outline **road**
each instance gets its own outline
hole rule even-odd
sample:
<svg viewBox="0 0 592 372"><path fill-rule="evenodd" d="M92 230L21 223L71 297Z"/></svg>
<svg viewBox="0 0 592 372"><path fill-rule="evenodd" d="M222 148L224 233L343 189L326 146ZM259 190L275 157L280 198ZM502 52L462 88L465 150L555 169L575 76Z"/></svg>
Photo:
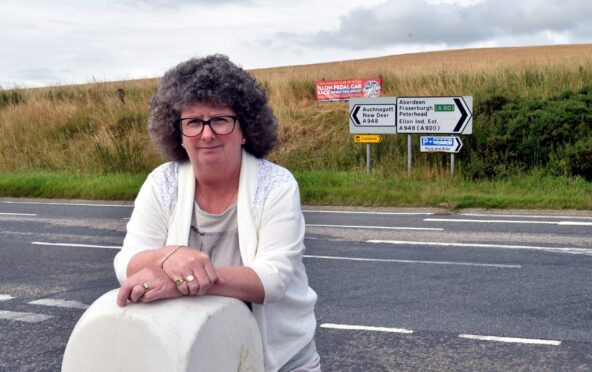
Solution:
<svg viewBox="0 0 592 372"><path fill-rule="evenodd" d="M311 286L320 294L316 310L318 325L316 341L325 371L496 371L519 370L554 371L587 371L592 369L592 212L470 211L454 214L441 210L354 209L306 207L304 213L307 224L305 262ZM118 285L113 273L112 260L121 244L132 207L128 204L37 201L20 201L0 199L0 371L58 371L69 335L85 308L101 295Z"/></svg>

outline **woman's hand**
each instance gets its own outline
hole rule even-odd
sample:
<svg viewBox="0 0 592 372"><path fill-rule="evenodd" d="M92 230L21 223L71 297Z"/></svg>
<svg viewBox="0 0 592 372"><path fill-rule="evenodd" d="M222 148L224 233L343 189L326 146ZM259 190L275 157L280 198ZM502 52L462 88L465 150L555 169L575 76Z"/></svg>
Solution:
<svg viewBox="0 0 592 372"><path fill-rule="evenodd" d="M174 282L170 279L164 271L152 268L145 268L128 277L122 284L118 293L117 304L122 307L125 306L128 300L135 303L140 302L150 302L162 299L179 297L183 295L178 289Z"/></svg>
<svg viewBox="0 0 592 372"><path fill-rule="evenodd" d="M201 296L206 294L209 288L216 283L223 284L222 279L211 262L209 257L206 253L186 247L182 247L167 258L163 265L164 271L173 282L177 284L178 291L185 295Z"/></svg>

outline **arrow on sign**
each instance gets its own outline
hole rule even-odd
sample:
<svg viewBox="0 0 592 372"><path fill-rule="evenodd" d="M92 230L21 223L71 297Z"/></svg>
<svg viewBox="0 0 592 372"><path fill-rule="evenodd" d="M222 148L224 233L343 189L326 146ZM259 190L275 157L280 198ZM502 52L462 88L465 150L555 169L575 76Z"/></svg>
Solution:
<svg viewBox="0 0 592 372"><path fill-rule="evenodd" d="M459 109L460 113L461 111L461 116L458 122L454 128L453 133L459 133L463 131L461 129L465 123L466 118L467 120L468 114L466 110L465 110L464 106L459 98L454 98L454 101Z"/></svg>
<svg viewBox="0 0 592 372"><path fill-rule="evenodd" d="M463 146L463 144L460 138L455 136L454 139L455 139L457 143L457 147L453 150L454 153L458 153Z"/></svg>
<svg viewBox="0 0 592 372"><path fill-rule="evenodd" d="M359 125L361 124L358 118L357 119L357 114L360 109L361 106L357 105L356 105L353 111L352 110L351 116L354 121L357 125Z"/></svg>

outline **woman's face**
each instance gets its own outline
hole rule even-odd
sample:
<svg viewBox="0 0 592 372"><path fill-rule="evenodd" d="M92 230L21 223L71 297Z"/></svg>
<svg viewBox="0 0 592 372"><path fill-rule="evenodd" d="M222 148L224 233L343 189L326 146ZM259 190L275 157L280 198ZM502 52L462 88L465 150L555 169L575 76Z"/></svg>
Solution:
<svg viewBox="0 0 592 372"><path fill-rule="evenodd" d="M231 170L235 167L240 167L242 151L243 135L237 118L234 129L231 133L223 135L214 133L209 125L204 125L202 133L194 137L182 136L182 143L194 168L201 169L207 169L214 166L221 171L227 170ZM190 105L181 112L181 118L195 118L207 121L220 116L234 116L237 114L231 109L226 107L216 106L209 103L202 102L198 102Z"/></svg>

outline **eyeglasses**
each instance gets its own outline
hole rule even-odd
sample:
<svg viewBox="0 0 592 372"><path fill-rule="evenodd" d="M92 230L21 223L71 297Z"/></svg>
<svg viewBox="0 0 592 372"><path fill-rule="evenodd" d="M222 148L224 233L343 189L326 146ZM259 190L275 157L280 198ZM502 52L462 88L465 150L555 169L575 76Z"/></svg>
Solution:
<svg viewBox="0 0 592 372"><path fill-rule="evenodd" d="M205 125L209 125L212 132L218 135L227 135L233 132L238 116L226 115L211 118L210 120L204 120L194 117L183 118L179 119L179 125L182 135L189 137L199 136L203 132Z"/></svg>

